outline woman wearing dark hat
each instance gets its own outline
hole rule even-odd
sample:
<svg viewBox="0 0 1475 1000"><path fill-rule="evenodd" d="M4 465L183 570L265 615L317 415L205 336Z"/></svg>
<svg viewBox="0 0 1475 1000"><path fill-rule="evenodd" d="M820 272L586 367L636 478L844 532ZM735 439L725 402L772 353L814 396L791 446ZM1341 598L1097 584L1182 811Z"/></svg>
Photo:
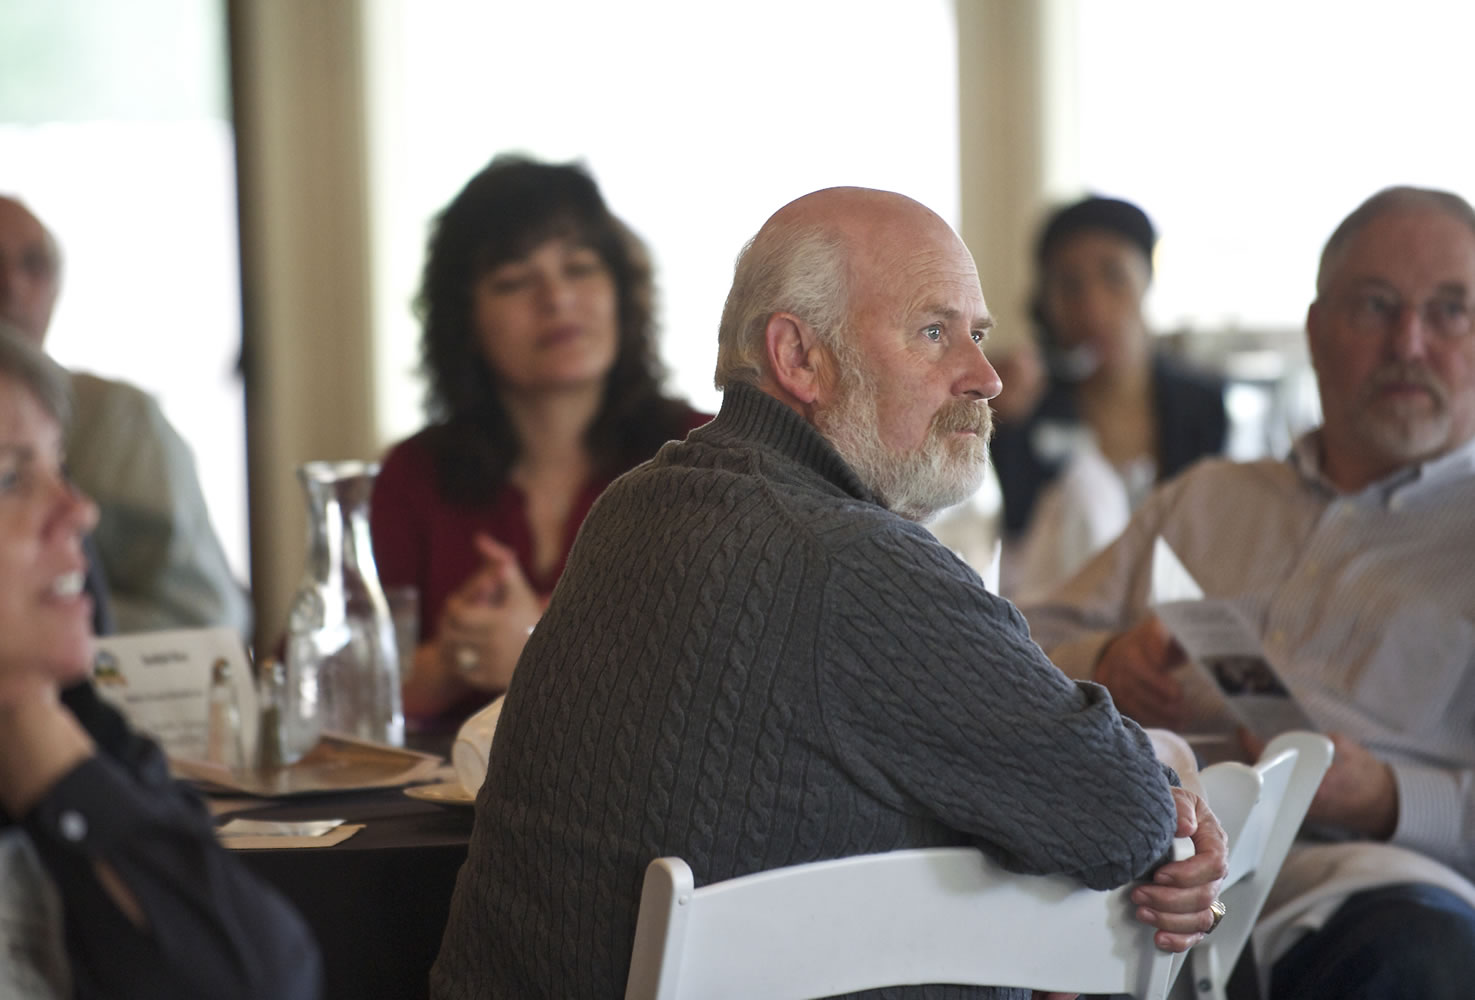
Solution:
<svg viewBox="0 0 1475 1000"><path fill-rule="evenodd" d="M1067 576L1125 524L1125 516L1155 483L1167 479L1197 459L1223 450L1228 428L1221 381L1183 369L1153 352L1143 313L1143 301L1151 279L1156 233L1143 210L1125 201L1091 196L1057 211L1045 224L1036 249L1039 280L1034 308L1048 375L1043 393L1030 412L1011 419L1007 409L1000 418L991 453L1003 492L1005 536L1010 543L1010 588L1018 597L1048 587Z"/></svg>

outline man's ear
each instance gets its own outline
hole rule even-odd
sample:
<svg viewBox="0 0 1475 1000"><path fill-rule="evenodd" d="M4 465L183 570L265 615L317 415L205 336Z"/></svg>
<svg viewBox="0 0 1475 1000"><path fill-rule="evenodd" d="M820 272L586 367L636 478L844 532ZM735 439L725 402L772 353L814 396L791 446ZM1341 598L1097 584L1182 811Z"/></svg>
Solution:
<svg viewBox="0 0 1475 1000"><path fill-rule="evenodd" d="M1324 348L1322 342L1324 336L1322 310L1322 305L1319 299L1314 301L1308 306L1305 324L1306 328L1308 349L1313 369L1317 367L1319 355Z"/></svg>
<svg viewBox="0 0 1475 1000"><path fill-rule="evenodd" d="M826 359L825 350L812 328L802 320L790 313L778 311L769 317L765 330L765 344L769 371L773 381L795 402L806 408L815 403L821 393Z"/></svg>

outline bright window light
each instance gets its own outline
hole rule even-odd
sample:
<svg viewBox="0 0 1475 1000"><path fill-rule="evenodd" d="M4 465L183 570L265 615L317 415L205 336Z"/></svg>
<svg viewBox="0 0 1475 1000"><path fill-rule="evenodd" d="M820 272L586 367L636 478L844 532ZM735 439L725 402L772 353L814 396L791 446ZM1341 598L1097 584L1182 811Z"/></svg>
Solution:
<svg viewBox="0 0 1475 1000"><path fill-rule="evenodd" d="M1357 0L1245 0L1232 4L1199 4L1165 0L1078 1L1076 25L1080 179L1081 187L1138 201L1162 233L1150 310L1158 329L1301 329L1322 244L1342 217L1379 188L1395 184L1434 186L1475 196L1475 131L1468 126L1470 45L1475 33L1475 6L1428 0L1404 0L1395 4Z"/></svg>
<svg viewBox="0 0 1475 1000"><path fill-rule="evenodd" d="M380 358L380 431L387 443L422 426L421 383L414 376L419 331L409 309L423 261L427 221L497 152L517 151L552 160L584 160L612 206L651 246L662 304L663 356L672 372L670 387L700 408L714 409L721 397L712 387L717 325L736 253L773 210L802 193L830 185L857 184L898 190L917 198L956 224L959 200L955 25L951 0L873 3L850 0L752 0L739 6L660 0L608 3L511 4L464 0L396 0L374 5L370 62Z"/></svg>
<svg viewBox="0 0 1475 1000"><path fill-rule="evenodd" d="M99 4L84 0L0 5L0 192L19 197L53 231L63 251L62 287L45 347L63 366L133 383L156 396L169 420L191 446L212 522L232 568L243 581L249 577L243 390L236 372L241 333L234 138L228 108L224 4L185 0L131 0L126 4Z"/></svg>

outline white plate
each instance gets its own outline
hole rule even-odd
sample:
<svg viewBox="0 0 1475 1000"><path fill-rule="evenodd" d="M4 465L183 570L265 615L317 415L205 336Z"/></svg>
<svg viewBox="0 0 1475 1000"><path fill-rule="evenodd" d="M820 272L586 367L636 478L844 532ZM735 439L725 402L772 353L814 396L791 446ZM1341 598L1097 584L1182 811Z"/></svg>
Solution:
<svg viewBox="0 0 1475 1000"><path fill-rule="evenodd" d="M403 789L405 795L418 800L450 807L467 808L474 806L475 797L466 791L459 781L445 781L431 784L410 786Z"/></svg>

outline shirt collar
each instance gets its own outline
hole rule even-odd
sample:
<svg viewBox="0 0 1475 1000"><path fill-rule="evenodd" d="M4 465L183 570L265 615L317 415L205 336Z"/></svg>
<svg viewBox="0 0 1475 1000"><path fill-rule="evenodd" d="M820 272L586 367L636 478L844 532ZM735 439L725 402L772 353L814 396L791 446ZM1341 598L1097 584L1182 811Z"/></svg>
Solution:
<svg viewBox="0 0 1475 1000"><path fill-rule="evenodd" d="M1470 478L1475 472L1475 437L1444 455L1400 469L1348 496L1368 499L1384 506L1416 497L1450 483ZM1321 469L1320 428L1302 434L1294 443L1289 460L1303 480L1331 496L1340 495L1341 491L1325 477Z"/></svg>

